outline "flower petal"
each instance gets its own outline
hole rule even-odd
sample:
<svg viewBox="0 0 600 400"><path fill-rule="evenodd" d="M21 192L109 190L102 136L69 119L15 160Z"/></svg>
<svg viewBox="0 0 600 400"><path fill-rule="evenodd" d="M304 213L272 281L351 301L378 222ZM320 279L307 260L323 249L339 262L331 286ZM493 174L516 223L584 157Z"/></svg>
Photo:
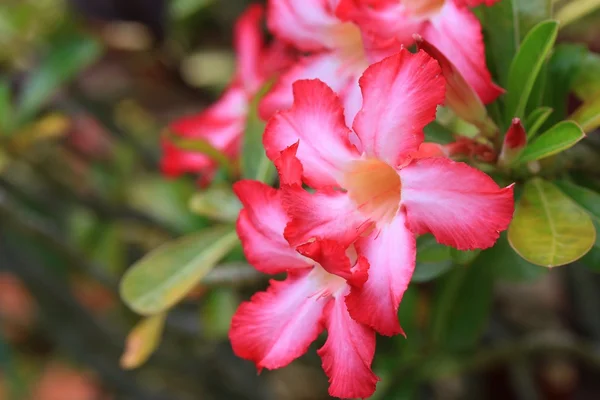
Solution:
<svg viewBox="0 0 600 400"><path fill-rule="evenodd" d="M282 185L302 185L302 181L303 167L296 155L299 142L296 143L288 147L280 153L280 156L274 160L274 163L278 172L280 183Z"/></svg>
<svg viewBox="0 0 600 400"><path fill-rule="evenodd" d="M482 102L487 104L492 102L505 91L492 82L491 75L486 66L485 51L481 26L474 14L467 7L457 7L453 1L447 1L439 14L434 16L423 31L422 36L440 50L458 69L463 76L479 96Z"/></svg>
<svg viewBox="0 0 600 400"><path fill-rule="evenodd" d="M345 279L350 285L359 287L362 286L367 279L368 275L368 263L365 258L359 257L357 261L357 265L353 268L349 257L346 252L346 247L335 241L331 240L317 240L301 245L296 249L299 253L319 263L328 273L336 275Z"/></svg>
<svg viewBox="0 0 600 400"><path fill-rule="evenodd" d="M368 281L360 288L353 288L345 300L351 316L357 321L371 327L381 334L388 336L403 333L398 321L397 313L403 294L408 286L415 266L416 248L415 236L407 228L405 214L401 210L392 222L371 233L368 237L359 239L356 243L358 254L366 258L370 264Z"/></svg>
<svg viewBox="0 0 600 400"><path fill-rule="evenodd" d="M343 245L349 245L364 231L370 226L370 221L360 214L355 205L346 193L332 190L322 190L312 194L297 186L290 186L282 188L284 207L291 219L285 229L284 235L290 244L295 247L314 239L329 239L337 241Z"/></svg>
<svg viewBox="0 0 600 400"><path fill-rule="evenodd" d="M507 229L513 215L514 205L512 186L501 188L486 174L470 166L444 158L427 158L416 160L399 171L402 184L401 203L406 209L408 225L415 234L432 233L440 243L452 246L460 250L491 247L499 236L499 232Z"/></svg>
<svg viewBox="0 0 600 400"><path fill-rule="evenodd" d="M264 40L261 29L261 23L264 13L264 9L261 5L253 4L247 8L245 12L239 17L234 28L234 44L237 57L237 69L236 73L248 93L252 93L258 89L262 83L262 79L260 68Z"/></svg>
<svg viewBox="0 0 600 400"><path fill-rule="evenodd" d="M292 106L294 99L293 90L292 88L295 81L307 79L318 79L326 83L335 93L342 94L352 84L356 84L358 79L358 75L355 68L350 67L339 54L332 52L324 52L315 55L304 57L280 75L278 79L272 88L261 101L259 105L259 112L262 119L267 120L277 111L282 110L288 110ZM346 121L353 121L346 116ZM342 95L342 100L346 97Z"/></svg>
<svg viewBox="0 0 600 400"><path fill-rule="evenodd" d="M490 6L494 5L497 2L501 0L454 0L458 6L465 6L474 7L485 4L485 5Z"/></svg>
<svg viewBox="0 0 600 400"><path fill-rule="evenodd" d="M307 0L300 2L296 0L269 0L267 23L270 31L276 36L281 39L289 42L302 51L317 51L332 46L332 32L342 23L333 13L329 0Z"/></svg>
<svg viewBox="0 0 600 400"><path fill-rule="evenodd" d="M343 111L339 98L327 85L318 80L303 80L293 84L294 98L294 106L288 111L280 112L270 119L265 129L263 139L267 156L272 160L276 159L284 149L299 141L297 156L304 168L304 179L307 184L315 188L326 186L338 186L338 179L345 164L358 157L357 151L348 141L350 130L345 126Z"/></svg>
<svg viewBox="0 0 600 400"><path fill-rule="evenodd" d="M400 53L370 66L360 79L364 104L354 120L353 128L360 139L365 153L371 157L377 158L395 167L413 152L417 151L424 138L423 129L427 124L435 119L436 107L444 102L445 87L439 64L424 52L420 51L416 54L412 54L403 48Z"/></svg>
<svg viewBox="0 0 600 400"><path fill-rule="evenodd" d="M319 296L314 296L316 291L315 284L309 271L300 273L292 274L284 281L271 280L270 285L266 292L259 292L254 295L249 302L242 303L232 319L229 335L234 353L240 357L253 361L259 370L263 368L274 369L284 366L303 354L323 329L322 320L324 308L329 299Z"/></svg>
<svg viewBox="0 0 600 400"><path fill-rule="evenodd" d="M366 398L371 396L375 390L378 378L371 369L371 364L374 356L376 340L374 331L366 326L358 323L350 317L344 300L348 287L343 292L339 293L334 300L329 303L325 311L325 321L328 337L324 345L317 351L322 359L323 368L330 381L329 394L334 397L343 398Z"/></svg>
<svg viewBox="0 0 600 400"><path fill-rule="evenodd" d="M232 158L236 157L240 150L240 140L245 126L247 109L247 97L242 87L235 83L225 92L218 102L197 115L182 118L171 123L170 130L176 135L187 138L203 139ZM200 153L181 150L167 140L163 140L161 144L163 153L161 161L161 170L165 175L174 177L187 172L199 173L212 176L216 168L216 163L208 157Z"/></svg>
<svg viewBox="0 0 600 400"><path fill-rule="evenodd" d="M282 206L280 192L258 181L245 180L234 183L234 190L244 205L244 209L240 213L237 222L237 230L248 262L258 270L265 273L274 274L292 269L312 267L313 263L296 252L283 237L283 233L287 220L287 216Z"/></svg>

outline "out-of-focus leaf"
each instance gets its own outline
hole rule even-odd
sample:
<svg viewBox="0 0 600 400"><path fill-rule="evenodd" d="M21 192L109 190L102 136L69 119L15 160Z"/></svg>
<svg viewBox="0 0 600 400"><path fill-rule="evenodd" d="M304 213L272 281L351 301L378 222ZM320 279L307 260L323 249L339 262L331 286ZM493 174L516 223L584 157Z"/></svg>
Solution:
<svg viewBox="0 0 600 400"><path fill-rule="evenodd" d="M174 0L170 2L170 13L172 18L177 19L183 19L188 17L204 8L209 5L214 1L212 0Z"/></svg>
<svg viewBox="0 0 600 400"><path fill-rule="evenodd" d="M127 305L133 310L142 315L153 315L167 310L183 298L238 242L235 230L228 226L221 226L207 229L191 235L166 243L149 253L130 268L123 277L120 287L121 296Z"/></svg>
<svg viewBox="0 0 600 400"><path fill-rule="evenodd" d="M58 88L97 59L101 53L101 46L96 40L88 36L72 35L64 35L61 39L56 41L50 50L46 59L34 71L24 85L17 111L18 115L18 120L21 124L33 116L39 109Z"/></svg>
<svg viewBox="0 0 600 400"><path fill-rule="evenodd" d="M462 265L466 265L473 261L479 254L481 250L465 250L467 251L458 250L454 248L450 248L450 252L451 256L455 263Z"/></svg>
<svg viewBox="0 0 600 400"><path fill-rule="evenodd" d="M127 336L125 350L120 360L121 367L125 369L131 369L136 368L143 364L159 346L163 331L166 314L162 313L142 319L130 332Z"/></svg>
<svg viewBox="0 0 600 400"><path fill-rule="evenodd" d="M573 183L566 181L558 181L554 183L559 187L559 189L582 208L589 213L600 222L600 194L597 193L587 188L579 186Z"/></svg>
<svg viewBox="0 0 600 400"><path fill-rule="evenodd" d="M532 263L548 267L554 267L570 263L580 258L589 251L595 242L596 232L590 216L553 184L540 178L534 178L526 183L524 191L516 208L515 214L508 232L508 239L513 249L526 260Z"/></svg>
<svg viewBox="0 0 600 400"><path fill-rule="evenodd" d="M219 288L212 291L206 296L206 300L201 310L201 316L204 338L216 340L226 338L231 323L231 319L239 304L239 300L235 290L228 288Z"/></svg>
<svg viewBox="0 0 600 400"><path fill-rule="evenodd" d="M218 221L229 222L235 221L242 207L238 199L229 187L219 186L214 186L195 194L190 199L189 207L191 211L199 215L207 217Z"/></svg>
<svg viewBox="0 0 600 400"><path fill-rule="evenodd" d="M518 24L515 30L515 11L512 1L500 1L489 7L481 7L480 9L482 16L482 25L485 32L486 48L488 55L489 67L497 78L500 85L506 87L511 62L518 49L520 42Z"/></svg>
<svg viewBox="0 0 600 400"><path fill-rule="evenodd" d="M559 44L555 48L547 64L546 89L542 99L542 104L551 107L554 111L544 126L545 129L566 118L567 114L567 102L569 93L572 91L573 84L581 67L583 60L588 52L585 46L573 44Z"/></svg>
<svg viewBox="0 0 600 400"><path fill-rule="evenodd" d="M484 264L478 263L476 259L472 264L455 268L441 280L437 289L437 295L434 301L431 330L434 342L449 350L465 350L476 345L481 335L489 316L492 299L493 270Z"/></svg>
<svg viewBox="0 0 600 400"><path fill-rule="evenodd" d="M584 265L589 269L596 272L600 272L600 234L598 234L600 231L600 220L593 220L593 222L597 233L596 238L596 240L591 250L582 257L580 261Z"/></svg>
<svg viewBox="0 0 600 400"><path fill-rule="evenodd" d="M517 163L525 163L545 158L561 152L571 147L585 137L585 135L579 126L575 123L571 121L564 121L557 124L547 131L542 134L529 145L525 149L517 161Z"/></svg>
<svg viewBox="0 0 600 400"><path fill-rule="evenodd" d="M439 244L432 235L422 235L417 240L417 257L415 270L412 277L412 282L424 282L432 280L443 274L451 268L453 263L449 247Z"/></svg>
<svg viewBox="0 0 600 400"><path fill-rule="evenodd" d="M425 135L425 140L428 142L433 142L441 144L447 144L452 142L455 140L452 131L451 131L436 121L433 121L425 127L424 131Z"/></svg>
<svg viewBox="0 0 600 400"><path fill-rule="evenodd" d="M521 38L525 37L537 24L548 19L552 18L552 0L512 0L515 11L515 17L518 18L519 24L519 32Z"/></svg>
<svg viewBox="0 0 600 400"><path fill-rule="evenodd" d="M526 119L524 125L527 135L528 140L532 139L536 134L540 128L548 118L553 111L550 107L540 107L533 111Z"/></svg>
<svg viewBox="0 0 600 400"><path fill-rule="evenodd" d="M13 106L12 105L10 86L7 80L3 79L0 79L0 137L10 134L12 129L12 120L13 116L12 111Z"/></svg>
<svg viewBox="0 0 600 400"><path fill-rule="evenodd" d="M525 110L532 90L537 77L547 56L554 45L558 29L558 23L555 21L546 21L537 25L528 33L511 64L508 80L507 88L505 117L508 122L514 117L524 117Z"/></svg>
<svg viewBox="0 0 600 400"><path fill-rule="evenodd" d="M262 140L265 124L258 115L258 104L262 98L267 92L271 86L271 82L269 82L257 93L251 102L247 122L246 129L244 134L241 161L242 177L256 180L267 183L271 183L275 177L275 169L273 165L266 155Z"/></svg>
<svg viewBox="0 0 600 400"><path fill-rule="evenodd" d="M585 101L598 97L600 94L600 55L589 51L582 61L581 66L573 84L573 89L579 98Z"/></svg>
<svg viewBox="0 0 600 400"><path fill-rule="evenodd" d="M584 132L588 133L591 132L600 126L600 91L596 97L585 102L570 116L570 120L571 119L580 125Z"/></svg>
<svg viewBox="0 0 600 400"><path fill-rule="evenodd" d="M600 0L571 0L562 6L556 13L556 18L561 24L561 28L593 12L600 7Z"/></svg>
<svg viewBox="0 0 600 400"><path fill-rule="evenodd" d="M528 262L525 260L514 251L508 242L506 232L502 232L498 240L494 246L481 252L476 261L484 265L493 270L494 277L505 281L516 282L529 282L537 279L548 272L548 269Z"/></svg>

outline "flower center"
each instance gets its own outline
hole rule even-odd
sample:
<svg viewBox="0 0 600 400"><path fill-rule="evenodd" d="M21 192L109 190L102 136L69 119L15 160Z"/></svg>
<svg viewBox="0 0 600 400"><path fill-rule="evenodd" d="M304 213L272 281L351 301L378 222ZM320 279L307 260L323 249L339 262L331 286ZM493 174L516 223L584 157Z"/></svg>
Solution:
<svg viewBox="0 0 600 400"><path fill-rule="evenodd" d="M331 48L335 48L341 58L344 62L343 65L347 68L358 71L359 74L364 71L368 65L368 62L365 51L362 36L359 28L354 23L346 22L337 25L332 29L331 36L335 45Z"/></svg>
<svg viewBox="0 0 600 400"><path fill-rule="evenodd" d="M335 294L346 285L346 280L343 278L334 274L329 273L322 267L318 264L316 264L310 274L310 276L313 280L317 289L313 295L317 297L327 297Z"/></svg>
<svg viewBox="0 0 600 400"><path fill-rule="evenodd" d="M445 0L402 0L401 2L406 8L409 12L412 17L419 18L426 18L430 17L441 9L444 4Z"/></svg>
<svg viewBox="0 0 600 400"><path fill-rule="evenodd" d="M350 197L363 214L377 223L386 223L391 221L395 216L398 209L401 197L401 180L396 170L387 164L378 160L371 159L354 161L347 170L342 179L343 186L347 191Z"/></svg>

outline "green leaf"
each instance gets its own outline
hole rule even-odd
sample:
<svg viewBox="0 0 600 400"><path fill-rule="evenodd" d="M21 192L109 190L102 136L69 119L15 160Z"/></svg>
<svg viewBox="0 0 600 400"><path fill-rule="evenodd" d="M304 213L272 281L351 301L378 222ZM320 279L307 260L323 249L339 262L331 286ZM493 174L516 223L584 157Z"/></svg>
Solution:
<svg viewBox="0 0 600 400"><path fill-rule="evenodd" d="M433 142L441 144L447 144L453 142L455 139L452 131L442 125L436 121L433 121L425 127L424 131L425 135L425 142Z"/></svg>
<svg viewBox="0 0 600 400"><path fill-rule="evenodd" d="M518 22L515 27L515 20L516 12L513 8L513 1L499 1L491 7L481 7L482 21L482 26L486 34L484 36L486 43L486 52L488 56L488 65L501 86L506 87L511 62L518 49L520 42L519 29Z"/></svg>
<svg viewBox="0 0 600 400"><path fill-rule="evenodd" d="M218 340L227 338L227 334L229 330L232 318L239 304L239 300L236 291L230 288L218 288L210 292L206 297L206 301L201 309L202 331L205 338L213 340Z"/></svg>
<svg viewBox="0 0 600 400"><path fill-rule="evenodd" d="M458 250L454 248L450 248L450 252L451 256L455 263L462 265L466 265L473 261L477 257L481 251L480 249L472 250L468 250L464 251L462 250Z"/></svg>
<svg viewBox="0 0 600 400"><path fill-rule="evenodd" d="M524 192L519 201L511 224L508 231L508 240L515 251L529 262L548 267L554 267L570 263L582 257L593 246L596 236L596 231L589 215L551 183L538 177L526 182Z"/></svg>
<svg viewBox="0 0 600 400"><path fill-rule="evenodd" d="M562 27L563 27L593 12L599 8L600 8L600 0L573 0L563 5L561 9L560 8L556 14L557 21L560 21Z"/></svg>
<svg viewBox="0 0 600 400"><path fill-rule="evenodd" d="M525 163L545 158L561 152L571 147L585 137L585 135L579 126L575 123L571 121L564 121L559 123L541 135L529 145L525 149L517 161L517 163Z"/></svg>
<svg viewBox="0 0 600 400"><path fill-rule="evenodd" d="M433 341L444 348L451 350L464 350L474 347L479 340L489 317L492 302L493 288L493 278L492 269L476 260L472 264L465 266L459 266L453 269L451 273L442 278L436 288L437 295L434 300L431 331L433 336Z"/></svg>
<svg viewBox="0 0 600 400"><path fill-rule="evenodd" d="M557 21L546 21L539 24L528 33L511 64L508 78L506 102L506 120L509 121L514 117L523 117L532 90L537 77L546 58L553 46L557 35L558 25Z"/></svg>
<svg viewBox="0 0 600 400"><path fill-rule="evenodd" d="M140 366L147 360L160 344L166 318L166 314L162 313L142 319L131 331L127 336L125 350L120 360L121 367L125 369L132 369Z"/></svg>
<svg viewBox="0 0 600 400"><path fill-rule="evenodd" d="M573 85L573 89L579 98L585 101L595 98L600 94L600 55L592 52L588 52L585 58L582 60L578 75L575 78Z"/></svg>
<svg viewBox="0 0 600 400"><path fill-rule="evenodd" d="M190 210L196 214L220 221L227 222L235 222L242 207L241 203L229 187L223 186L213 186L195 194L191 198L189 204Z"/></svg>
<svg viewBox="0 0 600 400"><path fill-rule="evenodd" d="M520 38L525 37L538 23L552 18L552 0L510 0L513 2L515 10L515 15L518 19L519 23L519 28Z"/></svg>
<svg viewBox="0 0 600 400"><path fill-rule="evenodd" d="M12 129L12 117L13 119L12 110L12 103L10 86L8 81L4 79L0 79L0 137L5 136L11 133Z"/></svg>
<svg viewBox="0 0 600 400"><path fill-rule="evenodd" d="M40 108L58 88L96 60L101 55L101 45L92 37L68 34L56 41L50 50L46 59L42 62L25 83L17 110L19 123L24 123L38 112Z"/></svg>
<svg viewBox="0 0 600 400"><path fill-rule="evenodd" d="M424 282L432 280L443 274L451 268L453 263L450 251L450 247L440 244L436 240L432 235L422 235L417 240L417 257L415 270L411 279L412 282Z"/></svg>
<svg viewBox="0 0 600 400"><path fill-rule="evenodd" d="M126 304L137 313L144 315L152 315L165 311L181 300L238 242L235 230L228 226L221 226L212 228L166 243L149 253L130 268L123 277L120 287L121 296Z"/></svg>
<svg viewBox="0 0 600 400"><path fill-rule="evenodd" d="M543 98L543 105L551 107L554 111L544 128L547 128L565 119L567 115L568 96L572 90L573 84L582 64L582 60L585 58L588 51L585 46L574 44L559 44L555 48L547 64L546 89Z"/></svg>
<svg viewBox="0 0 600 400"><path fill-rule="evenodd" d="M492 270L495 278L498 279L511 282L530 282L536 280L547 273L548 269L528 262L516 253L510 245L508 241L506 232L502 232L498 240L494 246L481 252L481 253L475 262L485 265Z"/></svg>
<svg viewBox="0 0 600 400"><path fill-rule="evenodd" d="M565 194L578 205L590 214L600 222L600 195L592 190L577 185L568 181L556 181L555 183L561 191Z"/></svg>
<svg viewBox="0 0 600 400"><path fill-rule="evenodd" d="M594 225L597 233L596 238L595 242L591 250L582 257L580 261L584 265L589 269L596 272L600 272L600 236L597 232L600 232L600 221L596 220L593 220Z"/></svg>
<svg viewBox="0 0 600 400"><path fill-rule="evenodd" d="M572 120L579 124L584 132L589 133L596 129L596 128L600 127L600 92L596 97L585 102L570 116Z"/></svg>
<svg viewBox="0 0 600 400"><path fill-rule="evenodd" d="M244 133L241 160L242 178L252 179L271 184L275 176L275 168L271 161L267 158L262 140L265 124L260 118L258 114L258 106L261 99L268 91L271 86L270 81L256 94L250 104L250 110L248 115L246 128Z"/></svg>
<svg viewBox="0 0 600 400"><path fill-rule="evenodd" d="M551 107L540 107L533 111L525 120L524 125L527 135L528 141L534 137L540 128L548 118L553 111Z"/></svg>

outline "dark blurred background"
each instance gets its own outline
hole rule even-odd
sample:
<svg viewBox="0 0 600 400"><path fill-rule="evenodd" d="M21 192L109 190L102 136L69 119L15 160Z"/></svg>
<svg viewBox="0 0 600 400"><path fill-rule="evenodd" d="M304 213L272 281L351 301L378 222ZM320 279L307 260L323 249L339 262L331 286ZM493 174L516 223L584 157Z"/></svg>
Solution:
<svg viewBox="0 0 600 400"><path fill-rule="evenodd" d="M130 264L162 242L202 227L207 221L188 210L188 199L197 189L194 176L167 181L158 171L160 131L174 118L199 111L216 99L233 74L232 27L249 0L2 0L0 8L0 164L0 400L208 399L327 400L327 383L313 346L307 355L283 369L258 375L251 363L235 358L226 339L229 319L239 302L266 284L264 280L242 288L198 289L169 314L162 344L147 364L129 372L120 367L126 335L138 319L118 300L118 279ZM527 282L498 282L494 288L493 313L484 329L482 343L449 356L429 355L421 340L433 304L430 283L411 287L401 307L401 321L410 338L379 338L375 369L382 380L374 399L600 399L600 277L576 264L527 278ZM597 13L563 30L561 40L582 42L600 52L600 25ZM14 99L28 99L23 110L10 109Z"/></svg>

